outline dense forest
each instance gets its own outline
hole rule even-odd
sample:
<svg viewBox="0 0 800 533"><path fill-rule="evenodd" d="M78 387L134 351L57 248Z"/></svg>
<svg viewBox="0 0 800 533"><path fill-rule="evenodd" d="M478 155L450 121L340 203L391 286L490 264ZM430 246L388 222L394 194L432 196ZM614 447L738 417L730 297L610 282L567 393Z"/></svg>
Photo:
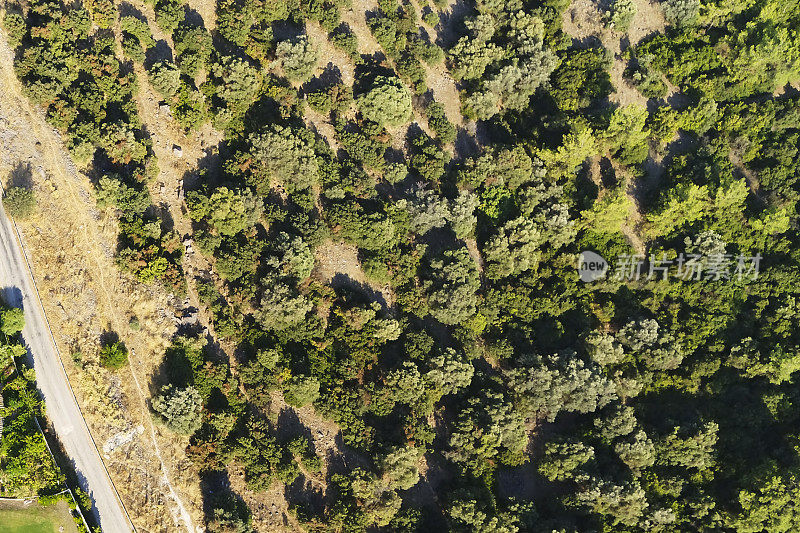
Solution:
<svg viewBox="0 0 800 533"><path fill-rule="evenodd" d="M165 352L165 378L151 402L154 417L178 435L191 435L187 451L209 487L205 510L207 531L242 532L260 528L245 501L283 483L291 527L308 531L491 532L670 531L790 532L800 530L800 397L796 372L800 367L800 245L797 234L800 164L800 71L800 3L775 0L665 0L655 5L667 24L634 43L625 36L642 2L618 0L602 7L602 33L624 43L616 56L597 38L579 39L565 33L567 0L468 0L458 16L445 0L380 0L365 13L366 34L342 20L356 3L349 0L218 0L213 32L181 0L154 0L154 20L108 0L10 0L3 20L23 85L95 181L98 206L116 211L119 221L118 263L144 283L160 282L175 291L195 290L211 320L213 340L187 330ZM189 136L207 122L224 134L217 165L203 169L184 198L194 244L214 267L207 277L184 279L180 240L153 205L148 190L159 169L134 96L149 83ZM311 431L279 432L272 408L279 399L335 423L341 431L339 448L322 456ZM323 250L354 248L364 280L326 280L315 273ZM595 252L611 263L608 275L590 283L581 282L577 267L582 250ZM460 101L436 100L432 77L447 73ZM245 476L248 495L218 489L216 481L235 471ZM166 57L153 38L154 29L168 37ZM635 95L622 104L612 96L623 90ZM381 49L363 54L366 36ZM613 65L623 62L622 78L612 80Z"/></svg>

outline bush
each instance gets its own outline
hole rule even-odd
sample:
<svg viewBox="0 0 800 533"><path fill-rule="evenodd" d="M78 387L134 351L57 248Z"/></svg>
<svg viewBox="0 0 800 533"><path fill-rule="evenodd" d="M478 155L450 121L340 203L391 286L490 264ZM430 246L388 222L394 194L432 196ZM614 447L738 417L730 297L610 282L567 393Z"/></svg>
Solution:
<svg viewBox="0 0 800 533"><path fill-rule="evenodd" d="M172 34L178 26L184 19L184 5L178 0L157 0L154 7L155 13L156 23L165 33Z"/></svg>
<svg viewBox="0 0 800 533"><path fill-rule="evenodd" d="M184 23L179 26L173 34L174 46L177 64L186 75L193 78L202 70L206 68L213 48L211 35L202 27L188 25Z"/></svg>
<svg viewBox="0 0 800 533"><path fill-rule="evenodd" d="M453 250L447 250L440 256L430 261L428 275L424 283L425 290L428 295L428 305L432 316L444 324L452 325L461 323L475 315L478 298L477 293L480 287L480 280L477 266L465 247Z"/></svg>
<svg viewBox="0 0 800 533"><path fill-rule="evenodd" d="M10 308L8 309L3 309L0 313L0 331L7 336L11 336L20 332L24 327L25 322L23 310L18 308Z"/></svg>
<svg viewBox="0 0 800 533"><path fill-rule="evenodd" d="M605 13L609 25L613 30L622 33L627 32L629 28L633 18L637 12L636 7L631 0L615 0L612 5L610 12Z"/></svg>
<svg viewBox="0 0 800 533"><path fill-rule="evenodd" d="M117 14L117 10L113 0L89 0L86 5L91 15L93 21L100 29L109 29L113 27L116 22Z"/></svg>
<svg viewBox="0 0 800 533"><path fill-rule="evenodd" d="M190 435L199 429L202 424L201 410L202 406L202 399L198 391L192 386L182 389L177 389L170 385L166 385L161 391L159 395L153 398L151 404L154 411L158 414L169 429L179 434Z"/></svg>
<svg viewBox="0 0 800 533"><path fill-rule="evenodd" d="M440 20L439 15L433 11L429 8L425 8L422 18L425 23L432 27L438 26Z"/></svg>
<svg viewBox="0 0 800 533"><path fill-rule="evenodd" d="M688 26L696 23L700 9L700 0L666 0L662 3L662 7L665 17L669 23L675 26Z"/></svg>
<svg viewBox="0 0 800 533"><path fill-rule="evenodd" d="M396 62L397 73L412 86L415 94L420 95L424 94L428 89L426 81L426 72L421 62L415 56L404 53Z"/></svg>
<svg viewBox="0 0 800 533"><path fill-rule="evenodd" d="M263 211L263 201L248 190L239 191L229 189L225 187L219 187L209 197L198 191L192 191L187 194L186 202L193 220L204 220L220 234L224 236L232 236L240 232L247 231L257 223Z"/></svg>
<svg viewBox="0 0 800 533"><path fill-rule="evenodd" d="M644 56L638 59L638 64L634 67L628 69L623 73L624 77L628 78L642 95L648 98L663 98L667 93L667 87L659 72L651 67L652 60L651 56Z"/></svg>
<svg viewBox="0 0 800 533"><path fill-rule="evenodd" d="M36 209L36 201L35 194L32 190L21 187L13 186L6 189L3 199L3 205L8 215L17 219L25 219L32 215Z"/></svg>
<svg viewBox="0 0 800 533"><path fill-rule="evenodd" d="M455 140L457 134L455 126L447 119L443 105L437 102L433 102L426 110L430 127L434 132L442 144L447 144Z"/></svg>
<svg viewBox="0 0 800 533"><path fill-rule="evenodd" d="M258 70L247 62L241 59L225 55L212 65L211 71L215 79L215 87L216 95L225 102L227 109L236 114L244 113L257 96L261 88L261 81Z"/></svg>
<svg viewBox="0 0 800 533"><path fill-rule="evenodd" d="M350 31L344 24L329 34L329 39L333 45L348 54L349 57L357 64L361 62L361 58L358 52L358 40L355 34Z"/></svg>
<svg viewBox="0 0 800 533"><path fill-rule="evenodd" d="M368 91L356 99L363 117L382 126L398 126L406 123L411 119L412 111L411 95L398 79L393 77L377 76Z"/></svg>
<svg viewBox="0 0 800 533"><path fill-rule="evenodd" d="M260 134L254 134L250 136L249 140L252 147L251 152L252 156L266 171L268 175L264 181L255 184L260 193L264 193L268 189L270 177L277 178L290 193L296 191L309 188L319 180L319 168L312 144L313 140L308 130L293 129L286 127L274 126Z"/></svg>
<svg viewBox="0 0 800 533"><path fill-rule="evenodd" d="M309 80L317 66L318 58L318 52L310 42L306 36L301 36L293 40L288 40L279 42L276 49L276 55L281 60L284 71L286 75L290 80L301 83Z"/></svg>
<svg viewBox="0 0 800 533"><path fill-rule="evenodd" d="M174 119L187 131L191 131L196 129L204 123L206 119L205 105L203 96L199 91L189 84L182 81L177 96L177 102L172 107Z"/></svg>
<svg viewBox="0 0 800 533"><path fill-rule="evenodd" d="M117 341L103 346L100 351L100 363L106 368L112 370L116 370L121 368L127 364L128 360L128 351L125 345L121 342Z"/></svg>
<svg viewBox="0 0 800 533"><path fill-rule="evenodd" d="M326 114L333 110L337 112L345 111L350 108L352 101L352 89L346 85L337 83L326 88L306 94L306 99L310 107L315 111L322 114Z"/></svg>
<svg viewBox="0 0 800 533"><path fill-rule="evenodd" d="M4 16L3 23L8 39L9 46L13 49L17 48L21 43L27 32L25 21L21 13L10 10L8 7Z"/></svg>
<svg viewBox="0 0 800 533"><path fill-rule="evenodd" d="M433 43L427 42L416 36L409 40L409 50L415 57L431 66L440 65L444 59L444 53L440 47Z"/></svg>
<svg viewBox="0 0 800 533"><path fill-rule="evenodd" d="M404 49L406 44L406 37L399 31L395 22L382 15L372 17L367 20L370 30L388 57L396 60L399 56L400 51Z"/></svg>
<svg viewBox="0 0 800 533"><path fill-rule="evenodd" d="M156 45L147 23L132 16L126 16L121 18L120 25L122 32L122 45L125 56L138 63L144 63L146 56L145 50L146 50Z"/></svg>
<svg viewBox="0 0 800 533"><path fill-rule="evenodd" d="M284 397L287 403L295 407L302 407L314 402L319 397L320 385L319 381L315 377L297 376L292 379L286 386L284 393Z"/></svg>
<svg viewBox="0 0 800 533"><path fill-rule="evenodd" d="M148 73L149 79L152 86L160 95L166 99L171 99L177 94L181 86L181 82L180 77L181 73L179 68L173 63L169 61L162 61L152 65Z"/></svg>

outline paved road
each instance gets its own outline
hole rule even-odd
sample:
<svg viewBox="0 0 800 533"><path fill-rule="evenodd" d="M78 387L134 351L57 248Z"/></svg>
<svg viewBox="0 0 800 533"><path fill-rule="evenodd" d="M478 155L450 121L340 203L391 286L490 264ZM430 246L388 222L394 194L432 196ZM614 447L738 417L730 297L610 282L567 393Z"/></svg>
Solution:
<svg viewBox="0 0 800 533"><path fill-rule="evenodd" d="M44 311L35 291L28 266L22 253L15 227L0 205L0 282L3 298L9 305L24 308L25 325L21 335L32 357L38 386L44 396L47 416L67 454L73 462L84 490L90 494L94 505L93 510L105 533L126 533L134 530L105 467L78 406L44 315Z"/></svg>

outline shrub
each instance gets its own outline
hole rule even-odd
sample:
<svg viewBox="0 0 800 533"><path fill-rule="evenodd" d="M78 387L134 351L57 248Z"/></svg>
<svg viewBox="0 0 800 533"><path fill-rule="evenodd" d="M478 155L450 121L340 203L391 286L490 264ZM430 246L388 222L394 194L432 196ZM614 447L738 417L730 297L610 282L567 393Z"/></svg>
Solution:
<svg viewBox="0 0 800 533"><path fill-rule="evenodd" d="M326 114L333 110L337 112L345 111L350 108L352 101L352 89L344 84L338 83L321 90L307 93L306 98L309 105L314 111L322 114Z"/></svg>
<svg viewBox="0 0 800 533"><path fill-rule="evenodd" d="M425 23L432 27L434 27L439 24L440 19L438 14L429 8L425 8L422 19Z"/></svg>
<svg viewBox="0 0 800 533"><path fill-rule="evenodd" d="M8 39L9 46L13 49L17 48L21 43L27 32L25 21L21 13L11 10L8 7L4 16L3 23Z"/></svg>
<svg viewBox="0 0 800 533"><path fill-rule="evenodd" d="M3 199L3 205L8 215L17 219L25 219L32 215L36 209L36 201L35 194L32 190L21 187L13 186L6 189Z"/></svg>
<svg viewBox="0 0 800 533"><path fill-rule="evenodd" d="M276 55L281 60L284 71L287 77L291 80L297 82L303 82L308 81L316 68L318 60L318 52L310 42L306 36L301 36L295 39L283 41L279 42L276 49Z"/></svg>
<svg viewBox="0 0 800 533"><path fill-rule="evenodd" d="M262 165L270 177L276 177L289 192L307 189L319 180L319 168L313 148L312 140L307 130L297 130L286 127L275 126L259 134L250 135L251 152L256 161ZM260 192L264 192L267 188L268 182L256 184Z"/></svg>
<svg viewBox="0 0 800 533"><path fill-rule="evenodd" d="M444 53L440 47L433 43L430 43L425 41L419 37L416 36L409 40L409 50L418 59L432 66L441 64L444 59Z"/></svg>
<svg viewBox="0 0 800 533"><path fill-rule="evenodd" d="M116 22L117 14L117 10L113 0L89 0L86 4L88 9L95 24L102 29L109 29L113 27Z"/></svg>
<svg viewBox="0 0 800 533"><path fill-rule="evenodd" d="M216 80L216 95L224 101L229 109L236 113L243 113L257 96L261 88L261 82L258 70L247 62L236 57L226 56L212 65L211 71Z"/></svg>
<svg viewBox="0 0 800 533"><path fill-rule="evenodd" d="M257 223L263 211L263 201L255 196L247 190L241 191L231 190L225 187L219 187L209 197L197 191L192 191L187 194L186 202L190 210L191 217L195 220L205 220L220 234L224 236L231 236L251 228Z"/></svg>
<svg viewBox="0 0 800 533"><path fill-rule="evenodd" d="M307 314L313 307L313 303L295 289L283 283L274 283L272 286L265 288L261 301L261 305L254 315L259 324L270 330L281 331L295 325L304 320Z"/></svg>
<svg viewBox="0 0 800 533"><path fill-rule="evenodd" d="M151 404L153 409L160 417L165 424L170 430L183 435L192 435L202 424L201 412L202 406L202 399L198 391L192 386L182 389L175 388L170 384L161 389L160 394L152 399Z"/></svg>
<svg viewBox="0 0 800 533"><path fill-rule="evenodd" d="M103 366L111 370L116 370L121 368L127 364L128 360L128 351L125 345L121 342L117 341L103 346L100 351L100 361Z"/></svg>
<svg viewBox="0 0 800 533"><path fill-rule="evenodd" d="M358 52L358 40L355 34L354 35L344 24L329 34L329 39L334 46L342 50L357 64L361 62L361 58Z"/></svg>
<svg viewBox="0 0 800 533"><path fill-rule="evenodd" d="M397 73L413 87L414 91L417 95L423 95L428 89L426 81L426 72L421 62L415 56L404 53L396 62Z"/></svg>
<svg viewBox="0 0 800 533"><path fill-rule="evenodd" d="M156 23L165 33L172 34L184 18L184 5L178 0L157 0L154 7L155 13Z"/></svg>
<svg viewBox="0 0 800 533"><path fill-rule="evenodd" d="M24 327L25 322L23 310L18 308L11 308L7 309L3 309L0 313L0 330L4 334L8 336L14 335L20 332Z"/></svg>
<svg viewBox="0 0 800 533"><path fill-rule="evenodd" d="M181 86L177 95L177 102L172 108L175 120L187 131L191 131L203 124L206 119L205 103L202 94L188 83L181 81Z"/></svg>
<svg viewBox="0 0 800 533"><path fill-rule="evenodd" d="M700 9L700 0L665 0L662 4L662 8L667 21L675 26L688 26L696 23Z"/></svg>
<svg viewBox="0 0 800 533"><path fill-rule="evenodd" d="M635 6L631 0L615 0L612 5L610 12L606 13L609 26L614 30L621 33L627 32L630 26L631 22L637 11Z"/></svg>
<svg viewBox="0 0 800 533"><path fill-rule="evenodd" d="M297 376L287 383L284 392L284 397L287 403L295 407L302 407L314 402L319 396L320 392L320 383L316 378L308 376Z"/></svg>
<svg viewBox="0 0 800 533"><path fill-rule="evenodd" d="M439 181L444 175L446 166L450 160L450 155L439 147L439 146L423 132L411 140L413 153L410 162L410 166L418 172L426 181L433 182Z"/></svg>
<svg viewBox="0 0 800 533"><path fill-rule="evenodd" d="M147 189L138 189L125 185L119 176L115 175L109 175L100 178L96 187L95 192L97 204L100 209L105 209L109 207L113 207L120 210L123 217L128 217L141 216L151 204L151 200Z"/></svg>
<svg viewBox="0 0 800 533"><path fill-rule="evenodd" d="M372 33L389 58L398 59L400 51L404 49L406 44L406 40L405 35L398 31L397 24L392 20L382 15L369 18L367 22Z"/></svg>
<svg viewBox="0 0 800 533"><path fill-rule="evenodd" d="M424 283L431 315L442 323L451 325L461 323L475 315L478 299L477 292L480 287L480 280L477 266L465 248L444 251L441 256L430 261L427 279Z"/></svg>
<svg viewBox="0 0 800 533"><path fill-rule="evenodd" d="M357 103L364 117L382 126L398 126L406 123L410 120L412 113L411 95L398 79L393 77L377 76L368 91L357 98Z"/></svg>
<svg viewBox="0 0 800 533"><path fill-rule="evenodd" d="M444 144L448 144L456 139L456 129L452 122L447 119L443 105L437 102L433 102L426 110L430 127L434 132L439 140Z"/></svg>
<svg viewBox="0 0 800 533"><path fill-rule="evenodd" d="M663 98L667 93L667 87L659 72L651 67L652 56L644 56L639 58L636 66L632 68L627 69L623 74L626 78L630 79L633 84L642 95L648 98Z"/></svg>
<svg viewBox="0 0 800 533"><path fill-rule="evenodd" d="M179 26L173 34L174 46L177 64L186 75L193 78L203 69L207 66L213 48L211 35L203 27L193 26L184 23Z"/></svg>
<svg viewBox="0 0 800 533"><path fill-rule="evenodd" d="M152 65L148 72L149 79L152 86L160 95L166 99L171 99L177 94L181 86L181 82L180 77L181 73L179 68L174 63L165 60Z"/></svg>

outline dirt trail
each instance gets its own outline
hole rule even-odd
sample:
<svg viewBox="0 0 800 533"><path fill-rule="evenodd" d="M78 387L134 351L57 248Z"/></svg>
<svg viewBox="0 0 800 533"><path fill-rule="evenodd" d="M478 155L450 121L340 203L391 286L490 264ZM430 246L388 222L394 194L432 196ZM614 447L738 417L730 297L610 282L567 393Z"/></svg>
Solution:
<svg viewBox="0 0 800 533"><path fill-rule="evenodd" d="M5 125L3 134L12 140L3 147L11 151L5 164L13 165L25 159L37 169L31 178L39 194L41 216L22 226L25 240L30 242L35 271L40 273L43 304L53 322L62 353L69 353L77 346L89 353L96 349L97 335L105 329L119 333L131 349L129 370L119 372L121 377L129 373L133 383L98 369L99 375L87 375L87 370L78 369L71 363L67 365L70 379L77 382L78 395L93 433L107 438L126 426L113 426L120 421L129 426L138 423L153 424L146 402L149 395L140 386L141 381L148 382L150 374L163 353L163 327L132 334L127 315L137 305L151 297L164 298L157 291L136 284L121 276L113 260L113 250L116 234L115 222L99 215L90 199L88 179L77 171L59 136L44 120L40 112L32 108L22 93L13 71L13 60L4 37L0 41L0 84L0 108L13 110L14 115ZM191 525L192 521L184 504L170 481L161 448L153 432L150 443L135 438L121 453L106 456L109 469L138 527L170 530L169 522L163 522L163 495L174 500L183 519ZM168 444L171 459L177 456L173 438ZM107 379L111 383L110 396L101 391ZM199 511L199 497L195 496L195 510ZM75 300L62 298L65 293L75 296ZM75 332L71 339L64 332Z"/></svg>
<svg viewBox="0 0 800 533"><path fill-rule="evenodd" d="M366 23L366 12L378 10L378 6L377 2L369 0L353 0L350 10L342 10L341 17L342 21L348 24L352 32L356 35L358 42L358 49L359 53L367 55L372 55L377 52L383 53L382 49L370 31Z"/></svg>
<svg viewBox="0 0 800 533"><path fill-rule="evenodd" d="M627 62L621 54L626 49L637 44L643 39L656 32L663 32L666 25L663 13L656 3L646 0L633 0L636 12L628 30L624 35L605 27L603 10L596 0L573 0L569 8L562 15L563 31L573 38L573 42L582 42L596 40L613 55L609 72L614 91L609 97L610 102L619 106L635 105L646 108L648 100L622 76L627 66ZM628 182L626 193L631 201L631 210L628 222L621 230L637 253L644 254L647 248L645 240L640 233L640 227L643 219L640 207L638 190L646 185L653 186L648 181L658 180L663 171L660 158L657 160L652 157L648 160L652 167L647 180L635 180L618 165L614 164L616 173L626 175ZM673 97L676 88L670 87L667 98Z"/></svg>
<svg viewBox="0 0 800 533"><path fill-rule="evenodd" d="M433 95L435 101L441 103L444 107L446 117L456 126L464 126L464 118L461 112L460 94L452 77L444 64L431 66L423 62L426 74L426 82ZM442 28L442 32L420 20L420 25L428 35L431 43L441 43L452 37L449 32L452 32L452 21ZM422 9L417 0L411 0L411 3L421 17Z"/></svg>
<svg viewBox="0 0 800 533"><path fill-rule="evenodd" d="M594 38L600 41L604 47L611 52L613 60L609 73L615 90L610 96L610 100L620 105L638 104L645 107L648 100L623 78L623 74L628 62L620 54L630 46L634 46L644 38L656 32L664 30L666 24L661 8L648 0L633 0L637 10L627 33L621 34L606 28L603 19L603 14L597 2L592 0L573 0L570 6L562 15L563 31L576 41L582 41L588 38Z"/></svg>

